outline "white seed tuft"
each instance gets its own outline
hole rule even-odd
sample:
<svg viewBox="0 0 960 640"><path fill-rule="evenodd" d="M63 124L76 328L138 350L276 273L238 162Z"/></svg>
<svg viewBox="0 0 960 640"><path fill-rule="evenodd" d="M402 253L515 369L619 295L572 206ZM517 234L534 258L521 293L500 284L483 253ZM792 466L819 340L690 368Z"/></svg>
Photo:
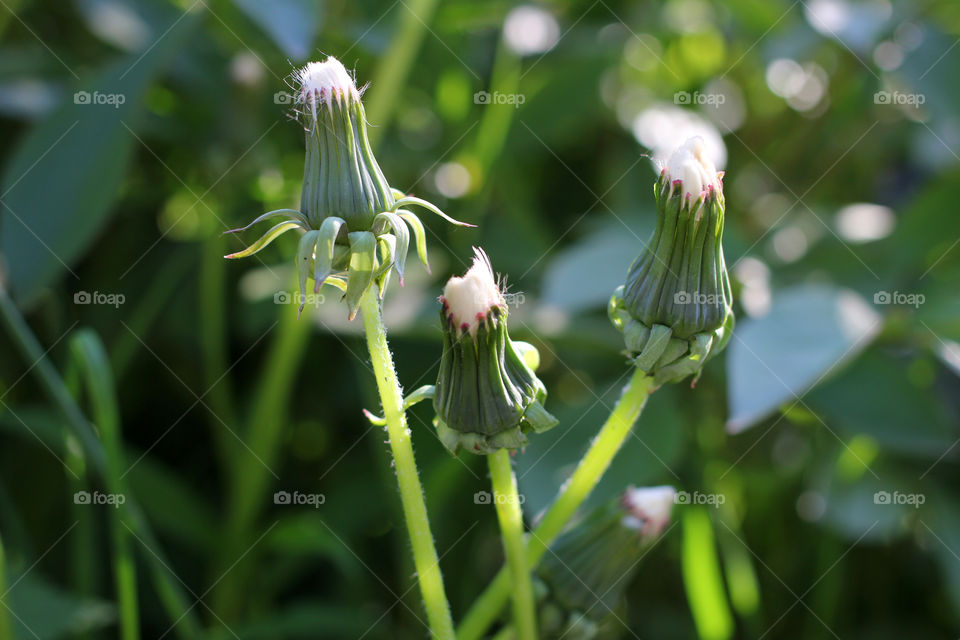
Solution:
<svg viewBox="0 0 960 640"><path fill-rule="evenodd" d="M359 92L350 74L339 60L331 56L322 62L311 62L296 72L295 76L300 88L299 102L308 105L315 118L317 103L329 106L337 99L351 97L359 99Z"/></svg>
<svg viewBox="0 0 960 640"><path fill-rule="evenodd" d="M494 306L505 307L505 302L495 279L489 259L482 249L474 247L473 265L462 277L451 277L444 289L443 298L447 305L449 317L458 329L467 329L475 337L479 323Z"/></svg>
<svg viewBox="0 0 960 640"><path fill-rule="evenodd" d="M682 183L681 187L686 195L690 196L692 200L696 200L702 192L711 187L720 193L721 186L716 167L709 158L702 137L693 137L688 140L671 155L666 168L670 182L680 179Z"/></svg>
<svg viewBox="0 0 960 640"><path fill-rule="evenodd" d="M669 522L672 508L676 500L676 492L673 486L663 486L639 488L629 487L623 495L623 503L629 514L624 519L624 524L640 531L642 536L655 536L660 534Z"/></svg>

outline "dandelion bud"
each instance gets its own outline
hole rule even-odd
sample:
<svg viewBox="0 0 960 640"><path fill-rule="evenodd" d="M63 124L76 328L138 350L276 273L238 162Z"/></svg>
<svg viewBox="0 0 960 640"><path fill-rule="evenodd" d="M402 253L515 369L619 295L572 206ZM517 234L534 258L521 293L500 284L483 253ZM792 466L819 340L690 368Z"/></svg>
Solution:
<svg viewBox="0 0 960 640"><path fill-rule="evenodd" d="M434 402L437 417L436 424L441 441L455 454L461 447L475 453L488 454L502 448L515 449L527 444L526 431L542 432L558 424L543 406L547 391L527 362L535 362L530 344L519 348L510 338L507 331L507 307L486 254L477 247L472 266L463 277L452 277L443 291L441 315L444 345Z"/></svg>
<svg viewBox="0 0 960 640"><path fill-rule="evenodd" d="M656 229L644 252L632 265L625 284L616 291L610 304L611 321L623 332L627 348L638 367L654 376L657 383L677 381L692 374L699 375L705 361L723 349L733 328L732 295L722 249L722 237L725 207L721 176L706 155L702 139L692 138L676 151L663 169L654 187L658 215Z"/></svg>
<svg viewBox="0 0 960 640"><path fill-rule="evenodd" d="M622 596L637 568L644 551L662 534L669 520L676 493L671 486L649 488L629 488L622 497L596 509L555 541L536 572L541 599L539 607L540 629L543 638L574 638L589 640L617 636L615 632L620 625L616 617L624 618L617 611L622 608Z"/></svg>
<svg viewBox="0 0 960 640"><path fill-rule="evenodd" d="M296 73L301 88L297 99L305 131L307 149L300 209L315 229L328 217L343 218L346 232L368 231L378 213L393 210L395 198L371 149L367 134L365 115L359 92L348 72L338 60L329 56L326 61L310 63Z"/></svg>
<svg viewBox="0 0 960 640"><path fill-rule="evenodd" d="M305 129L306 152L300 210L283 209L263 214L240 231L269 218L283 219L250 247L226 257L239 258L255 254L285 232L296 228L302 234L296 259L302 295L309 279L313 278L315 294L326 281L344 290L351 320L355 316L362 296L375 283L383 296L391 272L396 272L401 285L412 231L420 260L428 267L425 229L419 218L404 207L420 206L457 225L470 226L452 219L431 203L402 193L390 187L371 149L361 94L352 77L338 60L329 56L325 61L310 63L296 72L298 115Z"/></svg>

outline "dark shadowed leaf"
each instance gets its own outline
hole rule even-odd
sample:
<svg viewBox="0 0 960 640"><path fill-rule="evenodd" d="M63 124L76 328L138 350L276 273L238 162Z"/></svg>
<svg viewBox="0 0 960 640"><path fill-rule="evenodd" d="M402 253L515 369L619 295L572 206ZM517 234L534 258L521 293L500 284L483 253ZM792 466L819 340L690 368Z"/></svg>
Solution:
<svg viewBox="0 0 960 640"><path fill-rule="evenodd" d="M145 54L125 58L89 81L83 82L79 91L60 108L26 135L7 164L1 185L0 233L2 237L2 252L7 262L12 289L22 304L29 304L39 292L75 264L106 223L127 169L136 140L128 128L134 128L143 110L143 95L159 71L161 65L178 47L195 22L194 16L185 15Z"/></svg>

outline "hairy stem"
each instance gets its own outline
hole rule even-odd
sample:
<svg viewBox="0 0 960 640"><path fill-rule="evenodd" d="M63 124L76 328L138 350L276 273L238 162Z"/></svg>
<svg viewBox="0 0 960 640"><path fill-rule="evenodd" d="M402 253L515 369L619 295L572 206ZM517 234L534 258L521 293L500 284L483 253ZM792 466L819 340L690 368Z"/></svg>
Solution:
<svg viewBox="0 0 960 640"><path fill-rule="evenodd" d="M453 640L454 628L439 566L439 562L429 524L428 516L403 406L402 394L387 341L376 287L371 287L361 299L360 307L368 347L384 414L408 532L411 542L415 566L433 637L442 640Z"/></svg>
<svg viewBox="0 0 960 640"><path fill-rule="evenodd" d="M536 640L536 613L534 604L533 589L524 541L523 521L515 474L513 473L509 451L505 448L487 456L491 475L494 501L501 531L506 559L512 583L514 622L519 640Z"/></svg>
<svg viewBox="0 0 960 640"><path fill-rule="evenodd" d="M527 559L531 569L537 564L544 553L597 484L619 450L642 411L653 385L653 379L636 370L610 415L559 495L534 530L527 544ZM509 598L511 587L510 573L502 568L493 581L475 602L461 624L457 636L458 640L479 640L494 621Z"/></svg>

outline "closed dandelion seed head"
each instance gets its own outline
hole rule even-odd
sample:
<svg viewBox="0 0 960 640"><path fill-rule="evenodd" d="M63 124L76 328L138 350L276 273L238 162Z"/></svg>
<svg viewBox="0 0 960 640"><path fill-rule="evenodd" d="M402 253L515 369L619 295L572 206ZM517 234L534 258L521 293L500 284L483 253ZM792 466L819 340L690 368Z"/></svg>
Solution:
<svg viewBox="0 0 960 640"><path fill-rule="evenodd" d="M351 75L340 61L331 56L322 62L312 62L295 72L295 77L300 89L298 100L309 110L313 120L317 119L317 105L330 107L335 101L360 100L360 94Z"/></svg>
<svg viewBox="0 0 960 640"><path fill-rule="evenodd" d="M643 536L654 538L663 532L670 520L672 509L676 501L676 490L671 486L659 486L655 487L628 488L622 496L622 504L627 513L624 517L623 524L636 530Z"/></svg>
<svg viewBox="0 0 960 640"><path fill-rule="evenodd" d="M447 216L433 204L391 188L372 150L368 135L362 93L350 72L334 56L322 61L312 62L292 74L297 93L297 111L304 127L306 149L303 182L299 211L283 209L264 214L238 232L269 218L283 219L246 250L226 256L235 259L255 254L285 232L296 229L302 235L296 256L302 308L308 280L313 279L315 294L325 282L343 290L350 319L356 316L362 296L374 286L382 298L392 272L403 285L406 259L412 234L419 258L428 269L425 227L411 207L424 208L454 224L468 226Z"/></svg>
<svg viewBox="0 0 960 640"><path fill-rule="evenodd" d="M705 362L723 349L733 330L732 293L723 253L722 239L725 211L722 177L709 157L701 138L691 138L674 152L662 169L654 187L657 209L657 225L653 235L629 271L625 284L614 293L608 308L611 321L623 334L627 351L636 367L655 377L656 383L675 382L693 375L695 383Z"/></svg>
<svg viewBox="0 0 960 640"><path fill-rule="evenodd" d="M543 408L547 390L528 364L531 346L519 347L510 339L507 328L508 310L486 253L476 248L472 265L463 276L451 278L445 286L440 309L444 345L433 403L437 417L435 423L441 440L453 454L462 449L480 454L489 454L501 449L518 449L526 444L528 431L543 432L556 425L558 421Z"/></svg>
<svg viewBox="0 0 960 640"><path fill-rule="evenodd" d="M716 167L709 158L703 140L699 137L692 137L673 153L669 159L665 168L667 172L667 180L682 190L684 198L698 199L703 193L712 189L720 192L722 188Z"/></svg>
<svg viewBox="0 0 960 640"><path fill-rule="evenodd" d="M645 488L630 488L622 495L596 508L554 541L535 572L540 599L538 604L539 626L542 637L595 639L617 637L622 629L624 594L646 551L663 533L669 523L675 492L671 486Z"/></svg>
<svg viewBox="0 0 960 640"><path fill-rule="evenodd" d="M506 304L494 276L488 257L480 248L474 248L475 253L472 265L462 277L455 276L449 279L443 291L442 302L446 309L450 323L461 331L467 331L475 338L480 324L486 320L492 310L496 307L505 314Z"/></svg>

